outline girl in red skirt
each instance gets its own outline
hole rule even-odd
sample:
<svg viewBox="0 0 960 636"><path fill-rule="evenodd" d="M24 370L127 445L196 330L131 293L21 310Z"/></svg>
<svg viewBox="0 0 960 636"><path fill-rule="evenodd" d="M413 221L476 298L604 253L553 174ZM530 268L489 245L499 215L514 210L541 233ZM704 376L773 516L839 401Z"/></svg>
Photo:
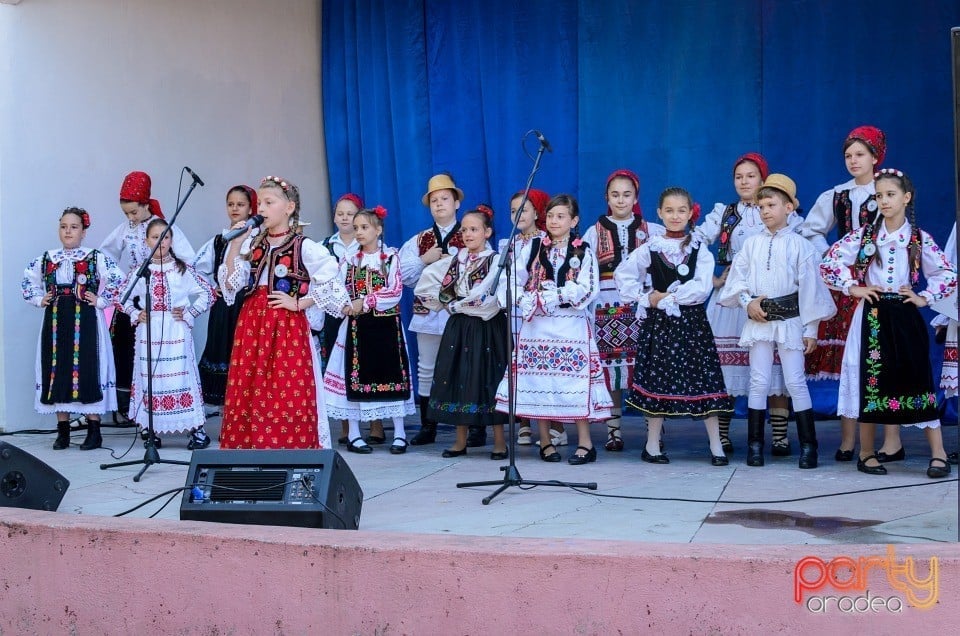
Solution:
<svg viewBox="0 0 960 636"><path fill-rule="evenodd" d="M261 183L258 192L258 212L265 220L255 236L250 230L232 241L219 273L224 299L231 305L242 288L247 293L237 324L228 376L221 433L221 448L262 449L309 448L331 448L331 441L320 385L322 379L318 357L311 343L311 332L304 310L316 304L329 313L340 316L349 302L345 289L337 280L338 262L324 247L300 234L299 215L300 208L299 191L295 185L279 177L268 176ZM245 222L237 222L233 227L242 228Z"/></svg>

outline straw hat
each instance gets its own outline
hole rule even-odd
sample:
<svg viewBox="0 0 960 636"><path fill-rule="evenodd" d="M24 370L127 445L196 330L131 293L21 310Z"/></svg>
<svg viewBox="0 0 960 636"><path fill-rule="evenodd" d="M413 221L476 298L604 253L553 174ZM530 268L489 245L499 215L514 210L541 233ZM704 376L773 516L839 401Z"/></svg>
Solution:
<svg viewBox="0 0 960 636"><path fill-rule="evenodd" d="M456 194L456 199L462 202L464 195L463 191L457 187L452 178L446 174L439 174L430 178L427 188L427 192L422 196L422 202L425 206L429 206L429 198L432 193L437 191L446 189L453 190Z"/></svg>
<svg viewBox="0 0 960 636"><path fill-rule="evenodd" d="M799 201L796 197L796 185L794 181L784 174L775 173L769 175L764 181L761 188L772 188L780 191L787 195L793 203L796 209L800 207Z"/></svg>

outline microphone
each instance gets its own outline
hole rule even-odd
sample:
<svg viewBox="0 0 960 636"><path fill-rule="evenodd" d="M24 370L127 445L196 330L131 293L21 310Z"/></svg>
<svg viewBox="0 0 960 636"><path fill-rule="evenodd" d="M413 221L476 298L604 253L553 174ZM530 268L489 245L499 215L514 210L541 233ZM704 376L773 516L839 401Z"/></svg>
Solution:
<svg viewBox="0 0 960 636"><path fill-rule="evenodd" d="M185 166L185 170L189 173L194 181L195 182L202 187L205 185L202 179L190 168Z"/></svg>
<svg viewBox="0 0 960 636"><path fill-rule="evenodd" d="M533 132L543 147L543 148L552 153L552 149L549 142L540 131L534 130Z"/></svg>
<svg viewBox="0 0 960 636"><path fill-rule="evenodd" d="M263 224L265 219L262 215L257 214L248 219L243 227L230 230L223 234L223 238L228 241L232 240L248 231L250 229L258 227Z"/></svg>

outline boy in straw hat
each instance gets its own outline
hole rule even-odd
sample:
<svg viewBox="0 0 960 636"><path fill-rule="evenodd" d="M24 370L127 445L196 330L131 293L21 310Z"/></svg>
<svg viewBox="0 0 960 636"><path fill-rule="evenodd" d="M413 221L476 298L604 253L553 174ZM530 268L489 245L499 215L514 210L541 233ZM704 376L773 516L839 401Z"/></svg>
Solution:
<svg viewBox="0 0 960 636"><path fill-rule="evenodd" d="M460 234L460 226L456 216L463 199L463 192L448 173L441 173L430 178L421 202L429 208L434 221L433 226L416 234L403 245L400 251L400 262L402 281L408 287L415 288L425 267L443 258L449 258L465 247ZM444 311L432 311L425 306L421 298L415 297L412 317L408 330L417 334L418 355L418 406L420 411L421 425L419 432L410 441L411 446L435 443L437 423L427 418L429 399L440 342L449 315ZM484 426L471 426L467 446L481 446L485 444L486 431Z"/></svg>
<svg viewBox="0 0 960 636"><path fill-rule="evenodd" d="M757 194L761 220L766 229L747 240L735 257L718 301L723 306L742 306L749 314L738 345L749 350L750 368L750 384L748 402L748 466L762 466L765 413L775 346L780 358L786 389L793 400L800 443L799 468L815 468L818 462L817 445L812 404L805 377L805 354L815 350L819 322L833 317L837 308L819 274L820 255L814 246L789 226L788 217L799 207L794 180L782 174L770 174Z"/></svg>

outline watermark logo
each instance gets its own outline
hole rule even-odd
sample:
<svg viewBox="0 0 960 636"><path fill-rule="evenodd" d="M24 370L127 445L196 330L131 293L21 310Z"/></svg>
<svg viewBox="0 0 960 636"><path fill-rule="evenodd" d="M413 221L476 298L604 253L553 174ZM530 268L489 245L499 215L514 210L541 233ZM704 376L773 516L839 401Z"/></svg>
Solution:
<svg viewBox="0 0 960 636"><path fill-rule="evenodd" d="M931 609L937 602L939 594L939 563L937 557L930 557L925 577L918 576L916 564L913 557L898 558L893 545L888 545L885 556L876 555L856 558L842 555L826 561L818 557L807 556L797 562L794 572L794 601L815 613L838 611L845 613L877 613L881 612L902 613L904 605L923 610ZM884 580L896 593L889 596L872 594L868 586ZM840 596L824 594L829 588L840 592Z"/></svg>

